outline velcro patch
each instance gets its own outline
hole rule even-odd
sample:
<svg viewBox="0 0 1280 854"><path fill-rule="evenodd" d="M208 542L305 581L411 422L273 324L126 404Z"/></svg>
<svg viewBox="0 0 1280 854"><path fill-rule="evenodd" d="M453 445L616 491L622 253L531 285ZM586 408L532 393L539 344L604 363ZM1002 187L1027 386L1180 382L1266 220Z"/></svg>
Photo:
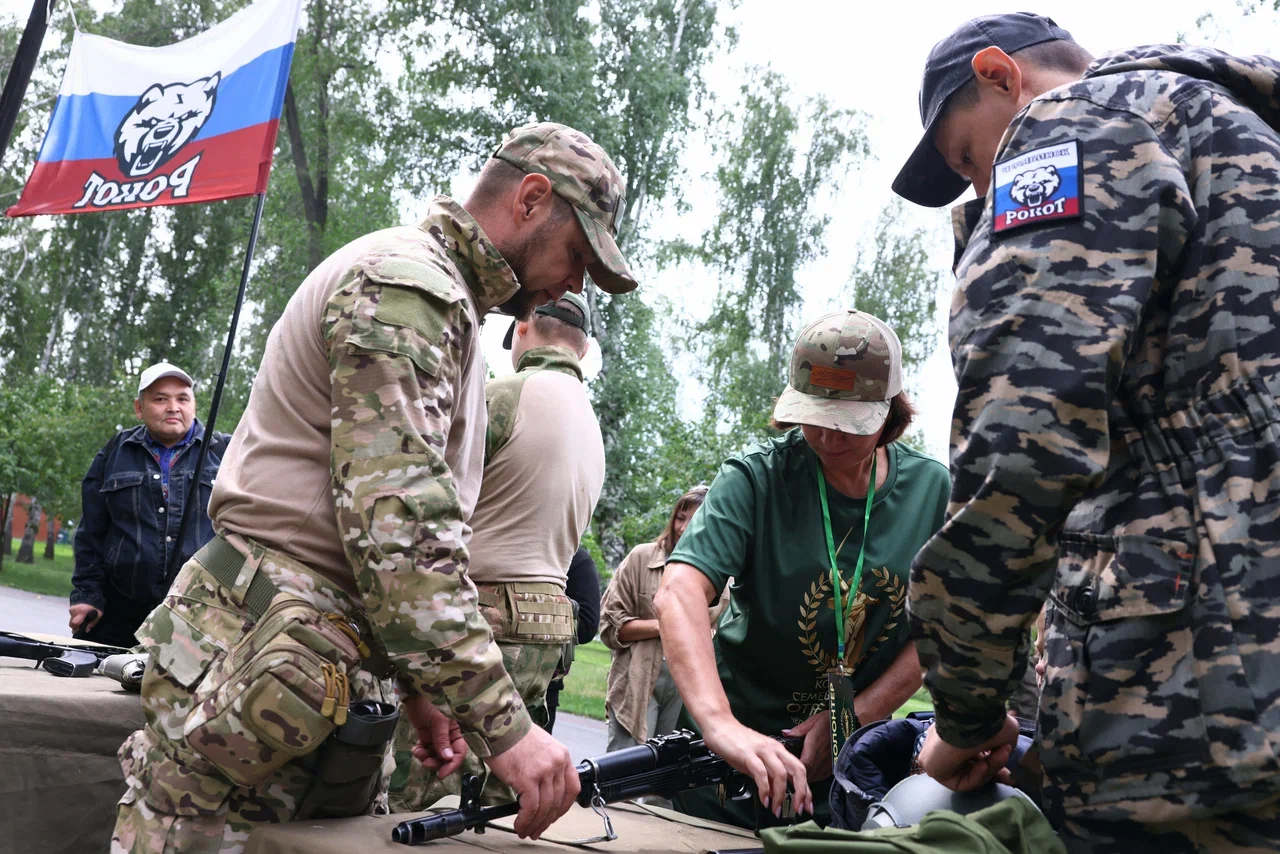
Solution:
<svg viewBox="0 0 1280 854"><path fill-rule="evenodd" d="M1000 234L1020 228L1060 220L1078 218L1082 216L1082 190L1083 182L1078 140L1067 140L1020 154L1015 157L996 163L993 170L993 232Z"/></svg>
<svg viewBox="0 0 1280 854"><path fill-rule="evenodd" d="M846 391L851 391L856 387L857 373L851 370L834 368L822 366L812 366L810 376L810 383L815 386L830 389Z"/></svg>

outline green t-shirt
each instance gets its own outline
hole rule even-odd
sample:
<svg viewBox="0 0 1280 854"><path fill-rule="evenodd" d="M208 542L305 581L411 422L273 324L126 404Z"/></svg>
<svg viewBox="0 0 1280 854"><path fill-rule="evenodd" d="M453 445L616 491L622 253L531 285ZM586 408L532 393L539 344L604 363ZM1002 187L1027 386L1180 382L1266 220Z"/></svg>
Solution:
<svg viewBox="0 0 1280 854"><path fill-rule="evenodd" d="M668 561L694 565L720 590L733 577L730 602L720 618L714 644L719 674L735 717L746 726L767 734L778 734L826 708L826 673L836 665L837 643L829 563L816 476L816 457L797 428L726 461ZM946 465L896 442L888 446L889 472L873 500L861 587L846 629L846 669L852 673L855 691L862 691L886 670L909 639L906 597L910 566L917 552L942 525L951 483ZM863 536L865 500L843 496L827 482L833 536L840 549L837 559L846 591L854 573Z"/></svg>

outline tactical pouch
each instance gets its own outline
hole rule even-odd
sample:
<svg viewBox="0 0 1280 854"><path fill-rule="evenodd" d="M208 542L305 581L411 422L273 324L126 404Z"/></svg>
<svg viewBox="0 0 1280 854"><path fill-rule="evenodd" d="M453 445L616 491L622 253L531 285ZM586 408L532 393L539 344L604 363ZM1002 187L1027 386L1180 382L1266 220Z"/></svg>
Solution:
<svg viewBox="0 0 1280 854"><path fill-rule="evenodd" d="M561 658L553 675L553 681L563 678L570 670L576 656L577 634L580 607L578 601L570 599L572 608L573 618L571 627L572 635L571 639L563 645Z"/></svg>
<svg viewBox="0 0 1280 854"><path fill-rule="evenodd" d="M481 613L490 624L496 640L517 644L565 644L574 638L574 618L572 602L556 584L535 582L510 582L506 583L477 585Z"/></svg>
<svg viewBox="0 0 1280 854"><path fill-rule="evenodd" d="M183 727L186 744L240 786L256 786L290 761L311 753L348 717L349 676L360 664L358 637L335 615L324 615L310 603L284 591L275 596L265 614L212 669L193 697L194 710Z"/></svg>
<svg viewBox="0 0 1280 854"><path fill-rule="evenodd" d="M336 729L313 756L312 781L297 810L293 820L341 818L366 814L377 795L384 761L397 727L399 712L395 706L380 701L364 700L351 703L346 723Z"/></svg>

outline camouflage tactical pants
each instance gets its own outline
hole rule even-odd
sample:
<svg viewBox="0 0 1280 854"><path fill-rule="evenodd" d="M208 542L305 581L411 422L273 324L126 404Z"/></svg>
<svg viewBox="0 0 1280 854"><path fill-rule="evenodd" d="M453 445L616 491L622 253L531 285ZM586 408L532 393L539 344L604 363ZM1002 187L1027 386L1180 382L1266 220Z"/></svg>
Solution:
<svg viewBox="0 0 1280 854"><path fill-rule="evenodd" d="M533 583L478 584L479 610L490 624L502 653L504 664L536 726L545 726L548 721L546 693L561 658L563 645L573 633L572 605L557 585ZM462 776L470 774L485 780L482 799L485 804L508 803L516 799L516 793L496 778L487 778L487 769L474 750L470 750L460 771L442 780L413 759L410 750L417 742L417 734L403 714L394 740L395 771L390 784L390 807L392 812L417 812L427 809L446 795L460 794Z"/></svg>
<svg viewBox="0 0 1280 854"><path fill-rule="evenodd" d="M1158 851L1162 854L1260 854L1280 851L1280 799L1256 808L1236 811L1200 820L1189 820L1159 824L1146 824L1128 820L1083 822L1068 819L1060 832L1071 854L1094 852L1098 854L1133 854Z"/></svg>
<svg viewBox="0 0 1280 854"><path fill-rule="evenodd" d="M255 826L290 821L316 778L312 770L316 744L300 746L297 752L309 749L310 753L290 759L253 786L238 785L206 756L219 754L191 732L217 702L217 684L227 685L226 664L257 642L249 613L233 591L220 584L195 557L184 566L165 600L144 622L137 635L152 656L141 688L146 725L127 739L118 752L128 788L120 801L111 852L182 852L186 854L239 854ZM278 602L293 598L306 600L316 611L358 617L346 594L288 558L254 547L254 554L241 576L250 577L255 563L283 591L257 625L265 628ZM398 704L393 684L355 667L345 670L347 700L375 699ZM245 766L279 757L276 747L260 743L237 761ZM385 801L385 789L392 765L388 751L374 799ZM290 726L287 705L281 705L283 731L297 739L300 728ZM240 724L240 736L252 745L255 736ZM328 631L326 619L310 627L321 634ZM244 707L231 705L229 715Z"/></svg>

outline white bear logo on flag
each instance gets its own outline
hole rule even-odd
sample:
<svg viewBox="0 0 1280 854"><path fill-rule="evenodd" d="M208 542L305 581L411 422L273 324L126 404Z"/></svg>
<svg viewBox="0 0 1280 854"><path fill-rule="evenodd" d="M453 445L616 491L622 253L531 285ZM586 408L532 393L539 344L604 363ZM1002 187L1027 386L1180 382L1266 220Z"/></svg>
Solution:
<svg viewBox="0 0 1280 854"><path fill-rule="evenodd" d="M119 167L126 178L144 177L169 161L195 136L208 120L214 108L220 72L188 84L152 85L139 99L122 121L116 133L114 151Z"/></svg>
<svg viewBox="0 0 1280 854"><path fill-rule="evenodd" d="M1035 207L1050 199L1059 188L1062 181L1055 166L1049 165L1028 170L1015 176L1009 191L1012 200L1025 207Z"/></svg>

